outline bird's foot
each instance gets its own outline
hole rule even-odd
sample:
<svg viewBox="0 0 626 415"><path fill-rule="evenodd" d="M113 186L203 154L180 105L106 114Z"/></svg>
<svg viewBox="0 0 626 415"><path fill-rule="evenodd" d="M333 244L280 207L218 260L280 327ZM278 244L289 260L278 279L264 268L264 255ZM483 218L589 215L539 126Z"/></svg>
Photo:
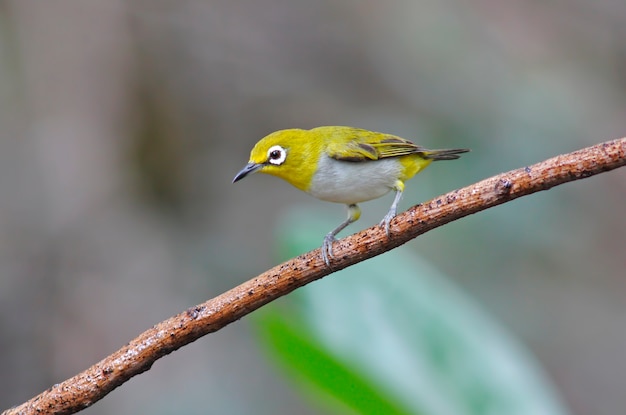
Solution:
<svg viewBox="0 0 626 415"><path fill-rule="evenodd" d="M381 221L379 225L380 226L384 226L385 231L388 238L390 235L390 223L392 219L396 216L396 214L395 210L390 210Z"/></svg>
<svg viewBox="0 0 626 415"><path fill-rule="evenodd" d="M324 239L321 251L322 251L322 257L326 265L331 269L330 263L330 259L334 257L332 251L332 246L336 239L333 233L331 232L324 237Z"/></svg>

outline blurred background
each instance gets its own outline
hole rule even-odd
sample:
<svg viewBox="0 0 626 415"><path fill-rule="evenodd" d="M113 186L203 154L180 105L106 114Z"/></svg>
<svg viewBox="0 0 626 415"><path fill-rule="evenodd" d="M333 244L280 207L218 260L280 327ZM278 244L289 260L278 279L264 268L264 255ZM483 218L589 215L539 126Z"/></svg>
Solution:
<svg viewBox="0 0 626 415"><path fill-rule="evenodd" d="M345 214L343 206L320 202L271 177L258 175L232 186L232 177L246 162L253 143L278 128L350 125L399 135L429 147L470 147L473 151L455 163L436 164L409 183L400 209L486 177L626 134L626 2L565 0L391 1L184 0L180 1L0 1L0 398L0 409L18 404L95 363L155 323L233 287L275 264L271 240L287 211L305 205L339 224ZM626 170L617 170L509 203L440 228L400 248L429 260L510 331L535 355L573 414L617 414L626 408L626 219ZM316 413L288 384L259 351L247 318L158 361L152 369L119 388L84 413ZM362 205L365 214L349 233L377 223L390 205L391 197Z"/></svg>

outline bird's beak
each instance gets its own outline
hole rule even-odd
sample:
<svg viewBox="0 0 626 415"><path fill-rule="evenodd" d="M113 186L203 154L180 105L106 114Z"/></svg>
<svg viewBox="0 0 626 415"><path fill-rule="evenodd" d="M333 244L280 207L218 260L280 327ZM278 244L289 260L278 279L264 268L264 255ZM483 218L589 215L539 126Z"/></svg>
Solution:
<svg viewBox="0 0 626 415"><path fill-rule="evenodd" d="M249 174L255 172L263 167L263 164L259 164L251 162L250 161L243 169L237 173L233 180L233 184L234 183L242 179Z"/></svg>

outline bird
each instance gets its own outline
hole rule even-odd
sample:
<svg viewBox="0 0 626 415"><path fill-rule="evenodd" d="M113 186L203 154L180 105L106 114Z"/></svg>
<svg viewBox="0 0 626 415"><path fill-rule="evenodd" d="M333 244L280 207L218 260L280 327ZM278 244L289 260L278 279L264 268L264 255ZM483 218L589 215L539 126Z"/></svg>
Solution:
<svg viewBox="0 0 626 415"><path fill-rule="evenodd" d="M333 257L333 244L336 240L336 235L361 217L360 203L381 197L393 190L396 194L389 210L378 225L384 226L386 236L390 236L390 222L394 218L407 181L425 168L433 161L458 159L463 154L471 150L465 148L429 150L406 139L394 135L345 126L322 126L311 129L284 129L269 134L256 143L251 151L248 163L234 176L233 184L253 173L258 172L279 177L299 189L321 200L345 204L348 212L348 218L324 237L321 251L324 263L330 268L330 262Z"/></svg>

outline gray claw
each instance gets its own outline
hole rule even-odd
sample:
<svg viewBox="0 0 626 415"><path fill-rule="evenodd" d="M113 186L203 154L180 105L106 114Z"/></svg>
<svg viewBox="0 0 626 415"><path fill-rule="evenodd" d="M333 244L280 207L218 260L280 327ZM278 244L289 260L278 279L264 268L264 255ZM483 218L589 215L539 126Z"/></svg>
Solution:
<svg viewBox="0 0 626 415"><path fill-rule="evenodd" d="M389 214L392 212L390 212L383 218L379 224L379 226L384 226L387 237L391 236L390 235L390 223L392 219L397 215L393 214Z"/></svg>
<svg viewBox="0 0 626 415"><path fill-rule="evenodd" d="M332 247L333 243L335 240L334 236L330 234L329 234L325 236L322 247L322 257L326 265L330 268L330 258L334 258L333 254L332 253Z"/></svg>

